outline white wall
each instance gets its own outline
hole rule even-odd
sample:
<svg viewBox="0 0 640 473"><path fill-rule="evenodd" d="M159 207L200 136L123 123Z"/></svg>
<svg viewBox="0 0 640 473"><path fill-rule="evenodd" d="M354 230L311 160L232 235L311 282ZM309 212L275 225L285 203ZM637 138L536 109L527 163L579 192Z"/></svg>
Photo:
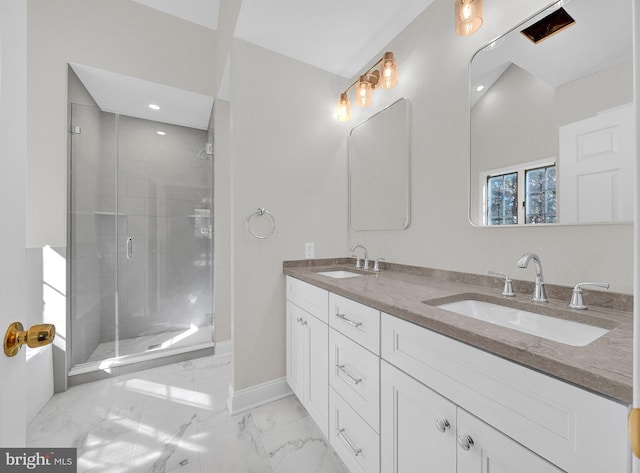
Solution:
<svg viewBox="0 0 640 473"><path fill-rule="evenodd" d="M283 260L304 258L304 242L314 242L316 258L347 254L346 205L347 169L346 148L342 139L347 130L335 121L335 95L338 88L333 75L236 39L232 48L231 65L231 154L230 158L231 258L231 285L233 337L234 389L238 390L281 377L285 375L285 321ZM250 236L245 227L245 219L259 207L263 207L274 215L277 226L275 233L268 239L260 240Z"/></svg>
<svg viewBox="0 0 640 473"><path fill-rule="evenodd" d="M27 4L28 38L28 123L27 246L66 246L67 102L67 62L73 62L107 70L211 96L215 94L215 63L216 35L214 31L157 11L128 0L29 0Z"/></svg>
<svg viewBox="0 0 640 473"><path fill-rule="evenodd" d="M524 251L535 251L542 257L547 282L568 285L587 280L609 280L612 291L632 293L632 229L630 225L580 227L476 228L468 223L467 190L469 145L468 62L474 52L516 23L545 6L549 0L512 1L495 0L484 5L485 24L479 32L467 39L454 36L452 0L437 0L384 50L393 50L400 62L400 86L392 91L374 91L375 107L362 114L356 109L350 126L335 122L335 105L339 92L351 82L240 41L233 41L231 60L231 93L227 155L216 145L216 181L228 179L228 194L216 194L216 215L223 205L229 216L229 228L217 226L216 239L224 232L230 256L221 273L228 273L228 305L233 321L234 390L242 389L284 376L284 281L281 260L303 258L304 242L315 242L317 257L345 256L351 243L365 243L372 257L385 256L388 261L483 274L489 269L509 272L514 278L533 279L532 270L517 270L515 263ZM56 0L29 0L29 171L28 244L65 244L66 171L66 61L73 61L211 95L208 56L206 46L190 55L186 46L216 40L206 31L189 28L162 14L124 0ZM412 226L404 232L350 232L347 227L347 138L350 127L403 95L413 103ZM277 231L268 240L256 240L247 233L244 220L259 206L271 211L277 220ZM217 286L222 282L217 269Z"/></svg>
<svg viewBox="0 0 640 473"><path fill-rule="evenodd" d="M214 274L215 328L215 342L231 340L231 313L232 309L231 298L231 235L230 194L231 190L230 127L230 107L228 101L216 100L214 106L214 130L215 136L214 149Z"/></svg>
<svg viewBox="0 0 640 473"><path fill-rule="evenodd" d="M481 274L486 274L487 270L503 271L518 279L533 280L533 270L520 270L515 263L524 252L533 251L541 256L547 283L569 285L588 280L608 281L615 292L632 293L633 225L515 228L475 228L468 222L467 185L469 161L469 146L468 63L474 52L517 23L548 4L546 0L519 2L496 0L484 4L484 26L472 37L456 37L453 26L453 1L437 0L385 49L394 51L400 64L400 83L391 96L382 96L383 92L374 92L374 100L382 106L401 96L407 97L413 104L412 225L408 230L395 232L350 232L349 243L364 243L373 258L381 256L395 262Z"/></svg>
<svg viewBox="0 0 640 473"><path fill-rule="evenodd" d="M393 50L400 63L400 84L395 90L374 92L374 106L364 111L354 108L354 117L348 125L336 123L335 106L339 92L351 83L243 42L235 41L231 57L230 150L228 175L230 183L230 301L234 347L234 390L242 389L284 376L284 279L281 272L281 260L303 258L303 242L314 241L317 257L347 256L350 244L365 243L372 258L383 257L392 262L482 274L490 270L503 271L518 279L533 280L533 270L518 270L515 263L524 252L533 251L541 255L547 283L566 285L588 280L609 281L612 291L632 293L632 225L516 228L476 228L468 221L469 129L468 65L473 53L503 32L547 5L547 0L521 2L498 0L485 4L485 24L477 34L466 38L454 36L452 0L437 0L383 50ZM412 225L406 231L356 232L347 229L347 136L351 127L403 96L412 102ZM258 207L264 207L274 213L279 227L273 237L259 241L247 235L243 221Z"/></svg>

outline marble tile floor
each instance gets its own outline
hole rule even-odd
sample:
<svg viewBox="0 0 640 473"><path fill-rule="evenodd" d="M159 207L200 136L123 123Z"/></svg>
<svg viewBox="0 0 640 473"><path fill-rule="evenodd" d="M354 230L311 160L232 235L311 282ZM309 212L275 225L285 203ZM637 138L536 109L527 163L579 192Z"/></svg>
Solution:
<svg viewBox="0 0 640 473"><path fill-rule="evenodd" d="M78 472L143 473L175 472L180 473L347 473L344 467L297 399L293 396L232 416L228 412L226 402L230 373L230 359L228 355L206 357L72 387L67 392L54 395L27 428L28 447L76 447L78 454Z"/></svg>

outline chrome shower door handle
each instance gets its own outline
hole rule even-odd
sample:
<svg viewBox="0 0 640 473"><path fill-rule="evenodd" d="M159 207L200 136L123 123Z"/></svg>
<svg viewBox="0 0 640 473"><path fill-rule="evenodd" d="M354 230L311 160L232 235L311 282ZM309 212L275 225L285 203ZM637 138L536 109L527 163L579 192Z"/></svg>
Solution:
<svg viewBox="0 0 640 473"><path fill-rule="evenodd" d="M129 237L126 242L126 253L127 259L132 259L133 257L133 248L132 239L133 238Z"/></svg>

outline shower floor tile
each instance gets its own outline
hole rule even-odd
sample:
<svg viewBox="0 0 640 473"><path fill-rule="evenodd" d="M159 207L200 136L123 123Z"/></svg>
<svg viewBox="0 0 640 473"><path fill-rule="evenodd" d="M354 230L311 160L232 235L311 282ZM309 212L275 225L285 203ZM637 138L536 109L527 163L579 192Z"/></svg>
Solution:
<svg viewBox="0 0 640 473"><path fill-rule="evenodd" d="M211 331L209 327L205 327L198 329L194 327L192 329L168 332L121 340L118 344L118 356L125 356L148 352L152 350L174 349L206 344L212 342ZM86 362L91 363L102 361L116 357L116 342L104 342L99 344Z"/></svg>
<svg viewBox="0 0 640 473"><path fill-rule="evenodd" d="M78 451L78 472L140 473L147 472L203 473L287 473L348 473L345 468L296 398L292 396L234 416L227 413L226 400L231 373L230 357L223 355L200 358L72 387L67 392L54 395L28 427L27 438L29 447L76 447Z"/></svg>

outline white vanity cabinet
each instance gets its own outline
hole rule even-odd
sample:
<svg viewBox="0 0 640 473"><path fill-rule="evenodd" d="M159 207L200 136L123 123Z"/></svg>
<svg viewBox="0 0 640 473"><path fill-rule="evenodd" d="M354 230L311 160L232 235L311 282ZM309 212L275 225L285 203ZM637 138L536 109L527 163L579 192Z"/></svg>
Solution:
<svg viewBox="0 0 640 473"><path fill-rule="evenodd" d="M402 465L404 456L410 454L397 446L398 420L388 416L395 406L389 383L395 383L406 392L420 390L415 386L422 385L456 406L456 421L448 421L457 436L469 435L476 444L466 452L457 451L458 471L474 472L492 462L501 465L501 469L494 466L490 471L514 471L588 473L627 473L630 459L626 428L628 409L626 405L610 400L436 333L387 314L382 314L381 329L381 346L382 358L404 372L403 377L414 378L413 383L400 384L384 365L381 378L383 415L381 432L383 471L397 472L412 470L389 469L385 466ZM538 467L526 471L522 465L534 462L537 457L545 460ZM426 420L422 428L429 429L442 414L433 412L431 421ZM422 410L430 412L425 400ZM469 465L469 469L460 469L460 465Z"/></svg>
<svg viewBox="0 0 640 473"><path fill-rule="evenodd" d="M380 311L329 292L330 331L329 340L329 442L352 473L380 473L379 436L380 404Z"/></svg>
<svg viewBox="0 0 640 473"><path fill-rule="evenodd" d="M412 473L423 471L442 473L562 473L630 473L631 456L627 436L628 406L604 397L354 301L287 276L287 381L351 473Z"/></svg>
<svg viewBox="0 0 640 473"><path fill-rule="evenodd" d="M432 471L440 473L486 473L490 472L507 473L563 473L559 469L505 435L483 422L393 366L383 361L381 369L382 390L381 401L381 471L388 473L412 473L420 471Z"/></svg>
<svg viewBox="0 0 640 473"><path fill-rule="evenodd" d="M328 293L329 292L287 276L286 327L286 378L289 385L324 435L328 438Z"/></svg>

